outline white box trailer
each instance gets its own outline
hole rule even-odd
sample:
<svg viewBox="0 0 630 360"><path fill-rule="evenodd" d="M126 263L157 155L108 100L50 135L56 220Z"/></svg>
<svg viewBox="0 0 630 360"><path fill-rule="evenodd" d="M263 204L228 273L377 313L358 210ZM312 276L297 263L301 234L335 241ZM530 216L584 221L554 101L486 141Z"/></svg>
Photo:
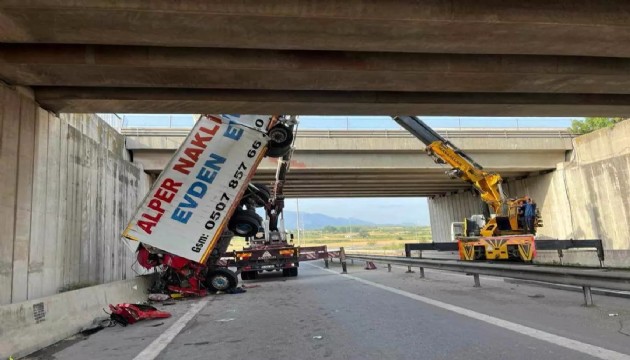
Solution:
<svg viewBox="0 0 630 360"><path fill-rule="evenodd" d="M203 115L165 168L150 191L146 196L123 234L124 237L200 263L204 263L223 231L234 210L239 205L239 200L265 153L267 142L265 135L271 121L270 116L248 115Z"/></svg>

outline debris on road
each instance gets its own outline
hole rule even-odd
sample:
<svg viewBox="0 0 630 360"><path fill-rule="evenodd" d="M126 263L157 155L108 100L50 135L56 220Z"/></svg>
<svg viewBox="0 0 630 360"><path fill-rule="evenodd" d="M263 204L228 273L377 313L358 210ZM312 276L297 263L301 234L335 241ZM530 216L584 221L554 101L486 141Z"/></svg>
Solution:
<svg viewBox="0 0 630 360"><path fill-rule="evenodd" d="M235 318L225 318L227 319L223 319L215 320L218 322L227 322L235 320Z"/></svg>
<svg viewBox="0 0 630 360"><path fill-rule="evenodd" d="M229 289L226 291L224 292L227 294L238 294L247 292L241 287L240 287L235 287L237 288Z"/></svg>
<svg viewBox="0 0 630 360"><path fill-rule="evenodd" d="M258 284L253 284L249 285L246 284L242 285L242 288L246 289L260 287L262 286Z"/></svg>
<svg viewBox="0 0 630 360"><path fill-rule="evenodd" d="M149 305L134 304L122 303L124 304L109 305L111 312L110 317L112 321L123 326L136 323L136 322L147 319L168 318L172 315L169 312L161 311L154 307Z"/></svg>
<svg viewBox="0 0 630 360"><path fill-rule="evenodd" d="M319 335L315 336L313 336L313 339L319 340L323 339L323 336Z"/></svg>
<svg viewBox="0 0 630 360"><path fill-rule="evenodd" d="M148 299L152 301L164 301L172 299L170 298L172 297L166 294L156 293L151 293L153 294L149 294Z"/></svg>
<svg viewBox="0 0 630 360"><path fill-rule="evenodd" d="M609 313L608 316L611 317L616 317L620 315L617 313Z"/></svg>

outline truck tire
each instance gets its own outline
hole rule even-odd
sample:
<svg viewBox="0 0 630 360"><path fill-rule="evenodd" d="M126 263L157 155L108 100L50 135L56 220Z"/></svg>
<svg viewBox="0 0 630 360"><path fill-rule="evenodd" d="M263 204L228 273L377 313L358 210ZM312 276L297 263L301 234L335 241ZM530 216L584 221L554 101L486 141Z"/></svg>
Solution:
<svg viewBox="0 0 630 360"><path fill-rule="evenodd" d="M249 276L249 272L243 271L241 273L241 279L244 280L250 280Z"/></svg>
<svg viewBox="0 0 630 360"><path fill-rule="evenodd" d="M262 219L255 211L251 210L246 210L238 209L233 215L230 220L228 224L228 229L232 231L236 236L245 237L250 237L255 236L259 229L262 225Z"/></svg>
<svg viewBox="0 0 630 360"><path fill-rule="evenodd" d="M298 276L298 268L296 267L292 268L287 268L282 270L283 272L283 277L294 277Z"/></svg>
<svg viewBox="0 0 630 360"><path fill-rule="evenodd" d="M205 281L205 285L208 290L216 292L217 291L226 291L236 287L238 283L238 279L236 274L232 271L228 269L223 268L219 268L209 272L206 277Z"/></svg>
<svg viewBox="0 0 630 360"><path fill-rule="evenodd" d="M293 134L291 129L281 124L279 124L269 129L268 135L270 139L268 143L268 147L267 151L266 156L274 158L281 157L287 153L290 149L293 141Z"/></svg>
<svg viewBox="0 0 630 360"><path fill-rule="evenodd" d="M271 197L271 192L269 188L265 185L260 183L257 183L253 184L258 190L256 194L260 200L257 200L257 204L258 206L262 206L266 205L269 201Z"/></svg>
<svg viewBox="0 0 630 360"><path fill-rule="evenodd" d="M244 280L255 280L257 277L258 273L255 271L242 271L241 274L241 279Z"/></svg>

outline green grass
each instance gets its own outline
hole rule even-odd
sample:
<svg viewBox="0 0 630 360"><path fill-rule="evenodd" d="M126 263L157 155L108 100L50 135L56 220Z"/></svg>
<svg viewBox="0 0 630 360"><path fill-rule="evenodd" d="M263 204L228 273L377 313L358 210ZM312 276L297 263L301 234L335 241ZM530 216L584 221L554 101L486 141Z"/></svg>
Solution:
<svg viewBox="0 0 630 360"><path fill-rule="evenodd" d="M404 250L404 243L431 242L431 234L430 227L411 226L407 227L401 226L359 226L337 227L328 226L318 230L307 230L300 234L300 245L305 246L327 245L331 249L343 247L349 250L355 250L371 252L399 252ZM232 242L229 250L242 248L246 242L241 238L235 238ZM298 246L298 236L294 233L295 239L294 243Z"/></svg>

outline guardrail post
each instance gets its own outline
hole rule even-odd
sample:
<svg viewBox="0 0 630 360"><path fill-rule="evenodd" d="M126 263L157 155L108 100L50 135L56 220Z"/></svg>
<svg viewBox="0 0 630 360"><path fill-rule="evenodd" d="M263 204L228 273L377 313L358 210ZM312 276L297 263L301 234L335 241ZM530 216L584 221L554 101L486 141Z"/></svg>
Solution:
<svg viewBox="0 0 630 360"><path fill-rule="evenodd" d="M388 272L391 272L392 267L391 264L388 263L387 265L388 269Z"/></svg>
<svg viewBox="0 0 630 360"><path fill-rule="evenodd" d="M594 305L592 297L591 288L590 286L582 286L584 297L585 304L584 304L586 307Z"/></svg>
<svg viewBox="0 0 630 360"><path fill-rule="evenodd" d="M347 273L347 268L345 251L344 247L341 247L340 250L340 260L342 267L342 273L345 274Z"/></svg>
<svg viewBox="0 0 630 360"><path fill-rule="evenodd" d="M411 256L411 251L408 245L410 244L405 244L405 257L410 258ZM407 269L406 273L414 273L414 271L412 271L411 266L408 266L408 271Z"/></svg>
<svg viewBox="0 0 630 360"><path fill-rule="evenodd" d="M481 287L480 282L479 274L473 274L474 283L474 287Z"/></svg>
<svg viewBox="0 0 630 360"><path fill-rule="evenodd" d="M558 249L557 251L558 253L559 261L560 265L562 265L563 251L562 249Z"/></svg>
<svg viewBox="0 0 630 360"><path fill-rule="evenodd" d="M421 267L419 268L420 272L420 278L425 278L424 267ZM419 253L419 258L422 259L422 250L420 250Z"/></svg>

